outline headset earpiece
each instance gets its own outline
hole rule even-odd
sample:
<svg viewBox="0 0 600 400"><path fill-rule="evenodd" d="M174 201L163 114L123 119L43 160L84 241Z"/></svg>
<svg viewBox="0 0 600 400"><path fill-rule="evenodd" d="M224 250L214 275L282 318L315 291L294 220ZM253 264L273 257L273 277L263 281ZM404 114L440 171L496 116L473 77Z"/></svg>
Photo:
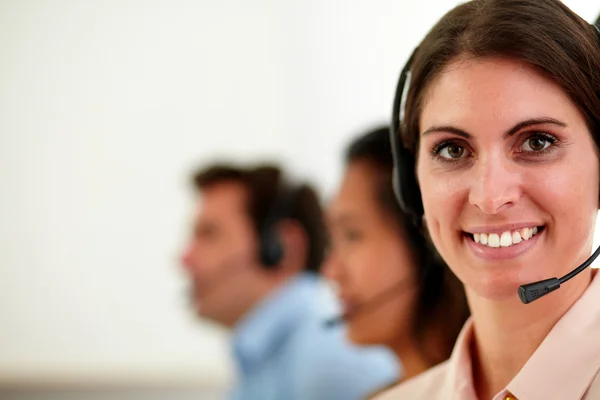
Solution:
<svg viewBox="0 0 600 400"><path fill-rule="evenodd" d="M418 48L413 51L402 71L397 84L392 113L392 121L390 129L390 138L394 163L393 180L394 193L401 208L413 218L414 222L417 226L421 226L421 222L423 215L423 205L420 190L416 179L415 166L415 157L404 146L400 137L402 124L404 117L404 113L406 97L408 91L405 87L410 84L410 68L413 59Z"/></svg>
<svg viewBox="0 0 600 400"><path fill-rule="evenodd" d="M259 254L262 265L268 270L276 269L283 257L284 251L280 238L275 225L266 228L260 236L260 245Z"/></svg>
<svg viewBox="0 0 600 400"><path fill-rule="evenodd" d="M401 179L398 175L398 168L394 167L392 175L392 179L393 189L396 200L399 204L402 209L405 210L407 206L403 203L402 196L402 192L400 180Z"/></svg>
<svg viewBox="0 0 600 400"><path fill-rule="evenodd" d="M284 255L285 250L278 230L278 223L283 219L289 216L292 206L293 200L295 196L295 191L284 186L283 190L279 193L272 206L262 228L259 233L259 255L261 264L268 270L273 270L277 269Z"/></svg>

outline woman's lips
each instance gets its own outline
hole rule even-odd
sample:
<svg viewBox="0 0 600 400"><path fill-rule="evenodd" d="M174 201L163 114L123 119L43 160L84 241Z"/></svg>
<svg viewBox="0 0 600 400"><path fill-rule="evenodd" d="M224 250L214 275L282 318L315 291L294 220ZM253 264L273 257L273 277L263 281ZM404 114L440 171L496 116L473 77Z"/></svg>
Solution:
<svg viewBox="0 0 600 400"><path fill-rule="evenodd" d="M518 237L515 235L515 231L507 231L500 233L494 232L484 237L484 243L482 243L482 234L472 234L464 232L463 237L469 249L478 257L490 260L498 260L515 258L523 254L536 245L545 233L545 228L543 226L532 228L521 228L520 231L524 233ZM506 237L510 234L510 240ZM492 241L490 244L490 236Z"/></svg>

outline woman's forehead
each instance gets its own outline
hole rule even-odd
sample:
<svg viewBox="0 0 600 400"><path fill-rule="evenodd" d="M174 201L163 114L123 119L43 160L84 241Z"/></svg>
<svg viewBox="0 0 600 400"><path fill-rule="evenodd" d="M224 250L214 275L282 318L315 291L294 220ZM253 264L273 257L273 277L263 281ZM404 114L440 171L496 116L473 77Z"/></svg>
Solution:
<svg viewBox="0 0 600 400"><path fill-rule="evenodd" d="M439 73L428 89L421 109L420 122L421 134L432 126L455 124L464 125L463 130L472 127L485 129L491 123L505 125L507 129L517 121L534 118L549 117L559 120L571 119L575 117L583 118L580 112L564 91L557 84L526 64L515 60L495 58L482 58L478 59L460 59L451 63Z"/></svg>

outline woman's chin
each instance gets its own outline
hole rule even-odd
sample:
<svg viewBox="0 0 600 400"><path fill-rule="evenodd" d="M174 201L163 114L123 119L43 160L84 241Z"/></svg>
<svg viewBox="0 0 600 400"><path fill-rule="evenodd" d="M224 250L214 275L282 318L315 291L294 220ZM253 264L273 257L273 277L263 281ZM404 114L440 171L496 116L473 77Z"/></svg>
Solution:
<svg viewBox="0 0 600 400"><path fill-rule="evenodd" d="M347 333L346 333L348 340L354 344L363 346L374 345L379 345L384 341L377 337L376 332L373 331L373 329L366 329L363 327L355 327L349 324L347 328Z"/></svg>
<svg viewBox="0 0 600 400"><path fill-rule="evenodd" d="M519 285L499 285L491 287L481 288L475 290L478 297L486 299L492 301L501 302L519 299L518 294L518 289Z"/></svg>
<svg viewBox="0 0 600 400"><path fill-rule="evenodd" d="M491 301L504 302L514 300L519 300L518 290L520 286L543 279L538 277L524 278L512 277L506 275L502 277L494 279L484 279L467 286L467 291L475 293L477 297L484 298Z"/></svg>
<svg viewBox="0 0 600 400"><path fill-rule="evenodd" d="M347 335L348 340L354 344L364 346L373 344L371 340L363 334L349 329Z"/></svg>

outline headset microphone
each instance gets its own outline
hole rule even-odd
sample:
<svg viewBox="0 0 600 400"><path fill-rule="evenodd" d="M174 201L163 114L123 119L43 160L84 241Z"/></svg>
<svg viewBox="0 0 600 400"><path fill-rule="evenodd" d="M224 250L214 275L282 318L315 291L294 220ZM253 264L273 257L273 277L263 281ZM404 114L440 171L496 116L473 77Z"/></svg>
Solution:
<svg viewBox="0 0 600 400"><path fill-rule="evenodd" d="M346 319L347 317L343 314L337 316L324 321L324 326L327 328L332 328L342 324Z"/></svg>
<svg viewBox="0 0 600 400"><path fill-rule="evenodd" d="M409 287L410 279L404 279L386 290L382 291L370 299L360 304L352 310L326 320L323 325L327 328L332 328L341 324L354 317L359 314L383 304Z"/></svg>
<svg viewBox="0 0 600 400"><path fill-rule="evenodd" d="M600 253L600 245L587 260L575 269L564 276L560 278L552 278L543 280L520 286L518 290L519 297L524 304L527 304L549 293L558 289L562 283L564 283L577 275L587 268L598 256Z"/></svg>

